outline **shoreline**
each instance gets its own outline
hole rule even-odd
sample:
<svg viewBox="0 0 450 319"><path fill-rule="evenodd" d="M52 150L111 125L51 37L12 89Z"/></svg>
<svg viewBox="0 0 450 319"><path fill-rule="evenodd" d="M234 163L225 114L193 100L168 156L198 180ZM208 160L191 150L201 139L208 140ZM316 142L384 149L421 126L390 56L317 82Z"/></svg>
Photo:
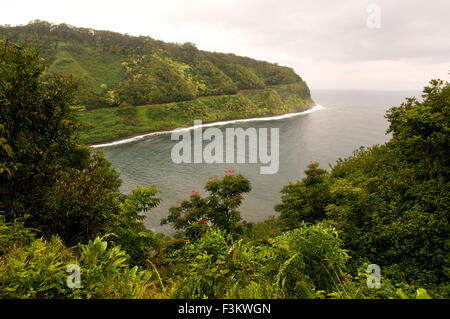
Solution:
<svg viewBox="0 0 450 319"><path fill-rule="evenodd" d="M147 137L166 134L194 129L194 126L187 127L183 127L175 128L170 130L162 131L158 131L143 133L139 133L125 137L115 139L108 141L97 143L87 145L93 148L102 148L124 144L125 144L142 140ZM200 126L202 127L221 126L233 123L259 121L277 120L299 116L309 114L315 111L323 109L323 106L316 104L306 110L299 112L292 113L288 113L280 115L265 117L242 119L228 120L213 122L205 123Z"/></svg>

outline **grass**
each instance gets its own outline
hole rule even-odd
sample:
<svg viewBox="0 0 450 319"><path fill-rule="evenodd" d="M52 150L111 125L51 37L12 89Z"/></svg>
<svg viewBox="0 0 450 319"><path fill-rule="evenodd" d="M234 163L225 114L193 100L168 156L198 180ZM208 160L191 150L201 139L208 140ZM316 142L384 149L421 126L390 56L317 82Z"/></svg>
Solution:
<svg viewBox="0 0 450 319"><path fill-rule="evenodd" d="M60 41L58 44L58 50L54 61L49 68L49 73L54 73L66 75L72 74L76 78L86 80L94 89L100 89L100 84L105 84L110 88L116 86L122 78L123 68L121 64L124 59L118 55L105 51L97 51L89 47L83 46L78 46Z"/></svg>
<svg viewBox="0 0 450 319"><path fill-rule="evenodd" d="M82 126L79 135L79 141L84 144L94 144L149 132L163 131L185 126L192 126L195 119L200 119L205 123L226 120L276 115L303 110L313 105L313 101L309 99L303 99L294 94L279 99L277 104L267 107L266 98L268 93L274 94L280 88L252 91L250 95L243 92L234 95L226 95L201 97L191 101L153 105L137 106L133 111L121 111L119 107L113 107L79 111L78 120Z"/></svg>

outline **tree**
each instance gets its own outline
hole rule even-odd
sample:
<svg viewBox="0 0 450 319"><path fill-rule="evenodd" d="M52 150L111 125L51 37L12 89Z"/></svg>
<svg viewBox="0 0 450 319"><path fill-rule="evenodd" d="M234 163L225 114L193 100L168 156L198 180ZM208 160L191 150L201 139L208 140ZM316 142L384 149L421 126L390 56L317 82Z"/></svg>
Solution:
<svg viewBox="0 0 450 319"><path fill-rule="evenodd" d="M450 225L448 205L450 189L448 174L449 167L450 133L449 129L450 91L449 84L439 80L432 80L430 86L424 89L423 101L409 99L400 106L391 108L386 115L390 124L388 132L394 133L392 139L384 145L358 150L351 157L338 161L329 175L330 193L325 210L328 221L342 232L342 238L352 257L350 263L355 270L365 262L369 262L382 265L384 274L397 282L405 282L430 288L448 296L449 288L448 254Z"/></svg>
<svg viewBox="0 0 450 319"><path fill-rule="evenodd" d="M42 212L43 203L50 187L55 184L56 171L61 167L76 168L82 168L86 164L89 153L75 144L72 137L75 125L70 109L73 93L70 81L59 76L52 78L47 82L43 82L41 78L44 68L36 51L30 51L15 45L9 45L0 41L0 112L0 124L2 128L2 144L9 145L4 152L0 152L0 163L4 166L8 167L11 174L0 174L0 209L4 211L7 219L11 220L27 215L32 220Z"/></svg>
<svg viewBox="0 0 450 319"><path fill-rule="evenodd" d="M161 221L161 224L171 223L175 229L184 231L184 235L192 239L197 239L207 230L209 226L214 226L234 235L242 232L241 215L237 208L241 205L243 198L242 194L249 192L251 188L249 180L244 177L240 174L236 175L230 175L235 171L229 170L223 178L213 178L205 184L205 189L210 195L206 197L200 196L197 191L193 191L190 200L185 200L180 204L169 209L169 216Z"/></svg>
<svg viewBox="0 0 450 319"><path fill-rule="evenodd" d="M445 176L448 178L449 173L450 161L448 154L450 147L450 140L449 136L450 132L449 120L450 116L450 87L447 81L445 84L442 80L433 80L429 82L432 85L424 88L423 102L418 102L415 98L409 99L399 107L393 107L387 112L386 117L390 123L388 133L392 131L393 137L392 144L396 144L405 151L404 155L407 160L412 161L420 162L426 170L429 178L431 179L438 176Z"/></svg>
<svg viewBox="0 0 450 319"><path fill-rule="evenodd" d="M57 233L67 246L84 243L109 233L115 233L114 243L125 246L137 263L142 263L155 239L142 223L144 216L140 215L141 211L147 211L158 204L157 189L153 187L138 188L129 195L122 195L119 190L121 183L119 175L101 153L91 153L91 148L77 145L75 131L77 125L71 110L73 90L70 80L58 76L45 83L42 78L44 67L36 51L30 51L15 45L8 45L0 41L0 93L0 169L0 209L7 223L21 218L26 227L36 228L40 234L49 237Z"/></svg>
<svg viewBox="0 0 450 319"><path fill-rule="evenodd" d="M146 216L142 215L159 204L161 200L157 195L160 191L153 185L148 187L138 187L129 194L125 196L120 205L120 213L112 216L113 219L109 228L111 232L115 235L110 241L118 245L130 255L130 262L135 265L145 265L150 255L150 250L161 242L161 234L157 235L147 229L143 222Z"/></svg>
<svg viewBox="0 0 450 319"><path fill-rule="evenodd" d="M318 167L320 163L311 161L310 165L308 165L308 169L304 171L307 176L299 182L286 185L281 191L282 195L281 204L275 205L275 210L281 213L280 217L285 229L295 229L303 222L318 222L326 217L325 208L329 200L329 188L328 175L327 171Z"/></svg>

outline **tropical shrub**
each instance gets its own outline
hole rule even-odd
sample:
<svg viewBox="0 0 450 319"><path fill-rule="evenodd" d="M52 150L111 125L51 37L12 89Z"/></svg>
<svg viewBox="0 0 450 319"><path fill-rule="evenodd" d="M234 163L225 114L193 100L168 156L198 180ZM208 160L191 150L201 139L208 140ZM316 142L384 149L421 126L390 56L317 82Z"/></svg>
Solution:
<svg viewBox="0 0 450 319"><path fill-rule="evenodd" d="M169 209L169 217L162 219L161 224L171 223L176 230L183 230L182 234L190 239L195 239L200 237L209 226L215 226L231 234L240 234L243 230L240 213L238 208L242 202L243 198L242 194L249 192L251 188L249 180L244 177L240 174L236 175L231 175L235 172L230 169L224 177L210 177L204 188L210 195L204 198L194 190L189 200L182 201Z"/></svg>
<svg viewBox="0 0 450 319"><path fill-rule="evenodd" d="M107 242L98 238L78 247L66 248L60 239L53 236L50 240L38 239L25 246L14 244L9 248L6 254L0 257L0 298L127 298L137 298L146 294L152 272L139 270L137 266L130 268L128 264L128 255L117 246L109 248ZM69 287L67 282L71 281L70 274L67 270L69 265L78 265L80 272L80 287Z"/></svg>
<svg viewBox="0 0 450 319"><path fill-rule="evenodd" d="M299 228L284 233L270 241L271 245L275 250L280 262L292 258L291 262L287 266L284 272L285 278L285 288L289 297L296 298L305 298L312 297L313 290L319 290L332 291L338 287L346 271L346 264L349 257L347 253L343 248L343 244L336 230L323 224L308 225L303 223Z"/></svg>
<svg viewBox="0 0 450 319"><path fill-rule="evenodd" d="M64 245L60 239L53 236L50 240L38 239L25 246L20 246L16 244L11 245L6 254L0 257L0 298L62 298L67 297L72 293L66 284L67 273L65 267L70 264L77 264L77 259L73 250L66 249Z"/></svg>
<svg viewBox="0 0 450 319"><path fill-rule="evenodd" d="M282 194L281 203L275 206L275 210L281 213L279 217L284 226L284 229L292 229L296 228L304 222L314 222L323 220L326 216L325 208L330 198L328 175L327 171L319 168L319 163L311 161L310 165L308 165L308 169L304 171L307 176L299 182L286 185L281 191Z"/></svg>
<svg viewBox="0 0 450 319"><path fill-rule="evenodd" d="M174 267L179 270L175 273L176 280L171 297L181 298L279 298L284 296L281 274L284 269L282 265L274 266L279 270L273 278L264 277L263 268L267 266L268 262L275 262L275 256L268 248L249 246L241 240L233 242L231 236L216 228L211 228L197 241L186 243L173 257L174 262L184 260L184 267Z"/></svg>

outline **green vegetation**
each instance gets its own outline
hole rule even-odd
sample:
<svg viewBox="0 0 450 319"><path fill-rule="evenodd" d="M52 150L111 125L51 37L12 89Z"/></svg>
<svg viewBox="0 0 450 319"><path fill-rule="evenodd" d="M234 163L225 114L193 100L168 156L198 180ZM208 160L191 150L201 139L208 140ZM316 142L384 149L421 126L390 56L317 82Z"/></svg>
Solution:
<svg viewBox="0 0 450 319"><path fill-rule="evenodd" d="M73 27L65 24L54 25L44 21L35 20L27 25L8 28L0 26L0 40L7 40L25 45L39 50L47 65L49 74L60 74L72 77L76 87L77 102L89 108L117 106L123 103L139 105L191 100L200 96L234 94L243 89L262 89L268 86L295 83L303 88L304 94L298 97L304 100L310 99L310 94L305 82L290 68L234 55L208 52L199 50L191 43L180 44L166 43L147 37L134 37L112 32Z"/></svg>
<svg viewBox="0 0 450 319"><path fill-rule="evenodd" d="M189 101L158 105L139 106L135 107L124 104L115 108L103 108L77 112L77 118L81 125L79 133L79 142L87 144L96 143L141 133L169 130L174 128L193 125L194 121L200 119L205 123L217 121L276 115L305 110L313 104L312 99L305 99L301 97L303 86L297 83L287 86L282 86L247 92L243 91L235 95L213 96L199 98ZM287 90L292 91L283 98L278 92L283 93Z"/></svg>
<svg viewBox="0 0 450 319"><path fill-rule="evenodd" d="M88 147L77 144L77 112L74 108L74 87L71 81L61 76L44 75L44 68L37 52L0 41L0 298L385 298L449 298L449 153L450 85L436 79L424 91L423 103L409 98L402 106L392 108L387 114L393 136L387 144L357 151L352 156L341 160L328 172L312 161L304 179L283 188L281 202L276 208L281 215L258 224L242 222L239 208L245 194L252 188L245 177L230 170L223 176L212 176L204 186L207 193L204 197L188 190L190 198L172 207L163 223L171 223L178 231L174 237L154 233L144 227L142 214L159 204L158 189L153 186L138 187L127 195L119 193L120 178L101 153L92 153ZM247 107L248 100L257 105L259 100L275 106L291 99L290 91L297 89L294 83L241 94L231 97L207 97L222 100L228 109ZM155 107L137 107L123 103L115 109L100 109L88 114L103 114L133 122L142 113L164 111ZM182 116L215 115L219 108L189 108L191 101L165 105ZM372 263L382 265L381 289L368 289L366 267ZM67 268L77 264L81 271L81 288L69 288ZM253 72L265 81L271 76L282 77L284 72L273 74L265 69ZM173 50L181 59L188 59L183 50ZM238 76L251 79L253 75L237 70Z"/></svg>
<svg viewBox="0 0 450 319"><path fill-rule="evenodd" d="M183 126L192 126L194 119L202 119L204 123L223 120L275 115L304 110L313 105L307 85L292 69L231 54L212 53L199 50L192 43L178 44L166 43L146 37L133 37L113 32L76 28L64 24L56 25L37 20L27 25L9 28L0 26L0 39L22 44L39 50L47 66L44 80L56 74L70 77L75 89L74 103L79 106L79 142L87 144L102 142L141 133L172 129Z"/></svg>
<svg viewBox="0 0 450 319"><path fill-rule="evenodd" d="M449 230L449 152L450 86L442 81L434 80L425 88L422 103L410 98L399 107L392 108L385 114L390 123L389 132L393 132L393 138L386 144L358 150L351 157L339 160L330 172L318 168L318 163L312 163L305 172L307 176L300 182L288 185L283 189L282 203L277 206L284 229L294 229L304 221L313 223L322 222L335 227L341 231L344 244L352 257L351 266L355 269L365 261L374 261L383 266L384 274L397 282L407 282L437 290L447 297L449 292L449 249L450 245Z"/></svg>
<svg viewBox="0 0 450 319"><path fill-rule="evenodd" d="M207 228L211 226L218 228L232 234L241 234L243 230L240 213L237 209L242 202L243 198L242 194L250 191L251 187L249 181L241 175L230 175L234 172L231 169L228 174L221 179L209 177L211 179L205 186L205 190L210 194L207 198L202 198L197 191L193 191L189 201L183 201L179 206L171 207L168 218L162 220L161 224L171 223L174 229L179 230L183 230L180 235L185 235L188 239L192 240L200 238Z"/></svg>

